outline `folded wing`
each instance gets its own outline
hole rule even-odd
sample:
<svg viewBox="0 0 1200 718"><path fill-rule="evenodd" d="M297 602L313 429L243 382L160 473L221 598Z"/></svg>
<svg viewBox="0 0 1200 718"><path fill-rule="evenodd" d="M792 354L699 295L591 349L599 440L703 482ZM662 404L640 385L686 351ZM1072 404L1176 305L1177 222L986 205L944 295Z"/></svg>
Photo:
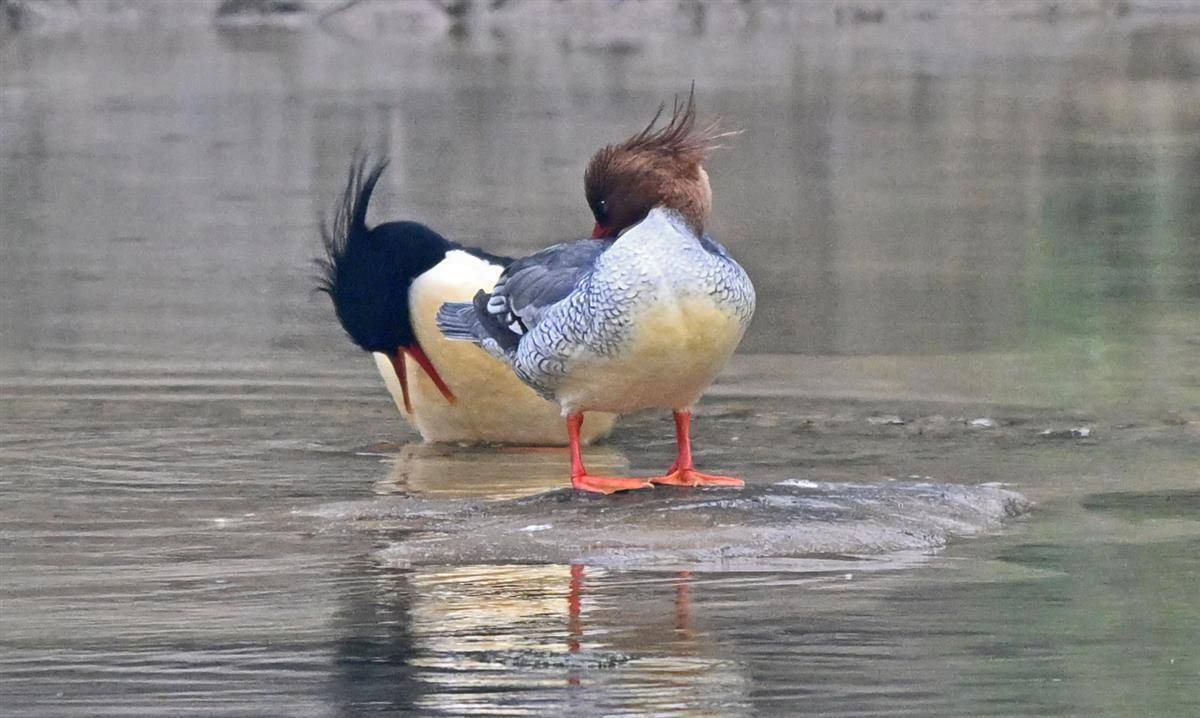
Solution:
<svg viewBox="0 0 1200 718"><path fill-rule="evenodd" d="M515 350L522 336L541 321L549 308L563 299L584 279L592 273L599 258L612 244L612 240L589 239L558 244L512 262L502 274L490 293L480 291L471 303L446 303L438 313L438 326L447 338L475 342L495 353L506 354Z"/></svg>

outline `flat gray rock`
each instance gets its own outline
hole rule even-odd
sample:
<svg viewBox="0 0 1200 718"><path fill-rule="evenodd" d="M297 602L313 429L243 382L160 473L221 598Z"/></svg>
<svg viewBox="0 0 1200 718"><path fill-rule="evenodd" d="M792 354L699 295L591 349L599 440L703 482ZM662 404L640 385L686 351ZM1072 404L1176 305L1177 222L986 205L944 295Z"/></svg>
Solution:
<svg viewBox="0 0 1200 718"><path fill-rule="evenodd" d="M823 483L795 480L767 486L748 485L744 490L659 488L608 496L589 495L564 489L520 499L485 502L439 501L400 497L325 506L316 514L328 520L381 522L409 533L382 552L382 559L394 565L425 565L581 563L619 567L711 566L748 567L790 559L803 561L809 569L824 559L839 563L856 558L929 551L940 548L951 538L972 536L999 529L1004 521L1028 511L1029 503L1019 493L993 486L890 482L877 484Z"/></svg>

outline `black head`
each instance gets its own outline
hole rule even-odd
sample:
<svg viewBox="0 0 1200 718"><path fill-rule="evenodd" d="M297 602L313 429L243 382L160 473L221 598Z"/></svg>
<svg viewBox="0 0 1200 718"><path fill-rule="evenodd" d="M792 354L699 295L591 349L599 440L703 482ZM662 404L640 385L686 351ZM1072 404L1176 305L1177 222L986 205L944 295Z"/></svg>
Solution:
<svg viewBox="0 0 1200 718"><path fill-rule="evenodd" d="M339 321L356 344L365 350L394 354L398 348L411 346L416 343L410 319L408 295L412 280L443 260L450 244L430 228L415 222L392 222L377 227L370 231L365 241L347 246L347 251L339 257L330 259L330 270L327 275L326 290L332 299Z"/></svg>
<svg viewBox="0 0 1200 718"><path fill-rule="evenodd" d="M366 210L373 188L387 163L378 163L366 174L364 160L356 164L332 223L321 227L327 258L320 262L322 276L319 288L331 296L338 319L355 344L367 351L377 351L392 356L402 347L410 347L416 343L410 318L408 295L413 280L440 262L454 245L426 226L415 222L389 222L368 230L366 224Z"/></svg>

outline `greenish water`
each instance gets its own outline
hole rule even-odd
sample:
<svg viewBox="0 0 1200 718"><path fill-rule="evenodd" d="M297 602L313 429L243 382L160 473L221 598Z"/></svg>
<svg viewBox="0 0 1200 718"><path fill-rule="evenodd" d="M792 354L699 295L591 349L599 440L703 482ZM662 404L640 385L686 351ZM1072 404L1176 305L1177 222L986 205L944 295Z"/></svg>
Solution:
<svg viewBox="0 0 1200 718"><path fill-rule="evenodd" d="M826 14L738 19L731 8L681 21L654 15L557 23L532 11L448 35L362 7L330 29L267 32L149 24L94 32L6 34L0 42L0 696L5 715L686 714L1186 716L1200 713L1200 219L1200 24L1186 12L1034 19L889 16L884 23L836 23ZM597 146L627 135L694 78L701 108L745 132L710 162L716 201L713 231L742 260L758 286L761 307L741 352L699 411L698 462L765 487L780 481L1002 483L1035 501L1032 512L984 535L891 557L806 556L802 566L766 561L735 566L405 563L394 558L412 532L387 512L404 495L448 501L511 498L561 486L565 464L557 453L416 448L365 356L350 347L313 284L317 213L332 206L356 146L390 155L373 218L415 217L459 240L514 254L585 232L590 225L580 186L584 160ZM670 421L655 415L626 419L595 460L644 474L663 469L671 451Z"/></svg>

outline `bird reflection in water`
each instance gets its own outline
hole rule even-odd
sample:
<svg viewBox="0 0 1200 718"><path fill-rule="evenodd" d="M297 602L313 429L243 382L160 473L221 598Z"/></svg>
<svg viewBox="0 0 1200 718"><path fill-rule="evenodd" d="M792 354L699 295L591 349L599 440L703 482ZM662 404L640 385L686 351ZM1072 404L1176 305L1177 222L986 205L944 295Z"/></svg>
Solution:
<svg viewBox="0 0 1200 718"><path fill-rule="evenodd" d="M692 573L623 572L579 562L568 565L500 565L430 566L405 569L406 591L412 593L410 628L413 641L412 679L422 684L421 707L470 712L485 709L489 692L511 680L511 672L558 672L563 688L584 690L629 678L625 662L637 663L635 693L645 689L653 694L637 698L650 705L669 696L690 703L706 692L705 676L731 669L718 647L699 640L693 628ZM513 447L472 447L413 444L398 449L389 476L374 486L377 494L404 494L432 499L478 501L519 498L549 491L562 491L561 475L568 466L561 450ZM589 462L606 471L619 472L629 468L625 455L614 447L600 446L588 449ZM609 616L612 605L641 607L634 614L622 609ZM544 692L529 697L531 701L546 700ZM507 688L505 701L517 699Z"/></svg>
<svg viewBox="0 0 1200 718"><path fill-rule="evenodd" d="M562 477L570 468L569 460L560 447L466 446L439 444L414 443L400 447L388 478L376 484L376 494L402 493L440 499L512 499L563 488ZM604 470L619 471L628 469L628 461L620 450L611 446L595 446L588 449L589 462Z"/></svg>
<svg viewBox="0 0 1200 718"><path fill-rule="evenodd" d="M581 563L572 563L570 567L570 578L567 598L568 612L568 636L567 645L569 653L578 654L581 650L585 627L582 607L585 590L586 565ZM674 631L678 639L684 642L690 642L692 638L691 571L678 571L673 582L675 591L674 600ZM568 685L580 685L579 669L575 667L568 676Z"/></svg>
<svg viewBox="0 0 1200 718"><path fill-rule="evenodd" d="M745 685L740 668L722 645L693 630L690 574L629 573L577 563L569 565L482 565L393 568L379 564L367 570L368 582L350 581L349 603L341 612L338 664L345 673L339 684L347 707L382 704L413 712L476 714L561 701L566 715L616 686L620 699L642 711L684 705L701 708L711 700L731 701L717 686L737 688L732 704L739 704ZM364 675L390 679L362 684ZM554 686L567 692L555 698ZM374 690L388 684L390 691Z"/></svg>
<svg viewBox="0 0 1200 718"><path fill-rule="evenodd" d="M581 641L583 634L582 604L583 586L585 567L581 564L572 564L570 568L570 581L568 595L568 652L573 653L579 653L581 646ZM579 685L580 679L577 669L573 669L568 677L568 685Z"/></svg>

